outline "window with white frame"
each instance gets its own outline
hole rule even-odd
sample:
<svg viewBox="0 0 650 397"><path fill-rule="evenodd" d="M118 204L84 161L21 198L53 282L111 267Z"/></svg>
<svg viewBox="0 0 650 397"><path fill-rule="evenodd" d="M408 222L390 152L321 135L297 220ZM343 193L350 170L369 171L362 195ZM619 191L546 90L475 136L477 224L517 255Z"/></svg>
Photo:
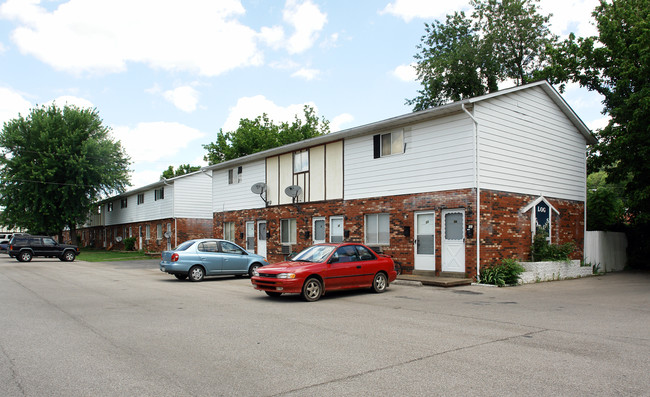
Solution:
<svg viewBox="0 0 650 397"><path fill-rule="evenodd" d="M145 239L148 240L152 237L151 236L150 226L148 223L145 228Z"/></svg>
<svg viewBox="0 0 650 397"><path fill-rule="evenodd" d="M389 245L390 229L389 214L367 214L365 217L365 244L382 245Z"/></svg>
<svg viewBox="0 0 650 397"><path fill-rule="evenodd" d="M242 179L242 175L243 170L242 166L228 170L228 184L236 184L241 183Z"/></svg>
<svg viewBox="0 0 650 397"><path fill-rule="evenodd" d="M137 195L137 205L143 204L144 202L144 193L141 193Z"/></svg>
<svg viewBox="0 0 650 397"><path fill-rule="evenodd" d="M113 210L113 202L109 202L108 204L107 202L107 212L112 212Z"/></svg>
<svg viewBox="0 0 650 397"><path fill-rule="evenodd" d="M344 220L343 216L334 216L330 218L330 242L334 243L338 243L343 242L344 238Z"/></svg>
<svg viewBox="0 0 650 397"><path fill-rule="evenodd" d="M157 224L157 240L162 240L163 236L163 228L162 224Z"/></svg>
<svg viewBox="0 0 650 397"><path fill-rule="evenodd" d="M326 242L325 217L316 217L312 219L313 239L313 243L322 243Z"/></svg>
<svg viewBox="0 0 650 397"><path fill-rule="evenodd" d="M303 151L293 153L293 157L294 173L298 173L305 172L309 171L309 153L308 149Z"/></svg>
<svg viewBox="0 0 650 397"><path fill-rule="evenodd" d="M384 157L387 156L404 153L404 136L403 129L391 132L374 135L373 139L374 153L374 158Z"/></svg>
<svg viewBox="0 0 650 397"><path fill-rule="evenodd" d="M224 232L224 239L230 241L235 241L235 222L224 222L223 230Z"/></svg>
<svg viewBox="0 0 650 397"><path fill-rule="evenodd" d="M297 239L296 219L281 219L280 223L281 235L281 243L286 245L287 244L295 244Z"/></svg>
<svg viewBox="0 0 650 397"><path fill-rule="evenodd" d="M154 194L154 201L160 200L164 199L164 187L159 188L161 189L155 189Z"/></svg>

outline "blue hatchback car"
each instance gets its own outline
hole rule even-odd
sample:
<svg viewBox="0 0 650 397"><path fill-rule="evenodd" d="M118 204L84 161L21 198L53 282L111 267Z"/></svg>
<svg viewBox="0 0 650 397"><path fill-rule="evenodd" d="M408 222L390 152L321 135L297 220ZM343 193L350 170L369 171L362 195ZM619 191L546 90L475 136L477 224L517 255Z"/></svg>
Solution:
<svg viewBox="0 0 650 397"><path fill-rule="evenodd" d="M202 281L205 276L228 275L252 275L256 268L269 264L264 257L249 252L232 242L219 239L197 239L187 241L170 251L163 251L161 255L160 270L173 275L180 280L188 278L192 281Z"/></svg>

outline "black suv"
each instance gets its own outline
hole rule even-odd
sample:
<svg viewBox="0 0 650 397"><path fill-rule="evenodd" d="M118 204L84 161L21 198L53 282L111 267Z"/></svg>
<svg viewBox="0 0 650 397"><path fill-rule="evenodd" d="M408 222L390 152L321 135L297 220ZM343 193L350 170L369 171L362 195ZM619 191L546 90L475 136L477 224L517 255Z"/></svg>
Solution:
<svg viewBox="0 0 650 397"><path fill-rule="evenodd" d="M80 252L77 246L57 243L54 239L48 236L40 236L22 235L20 236L14 236L10 242L8 252L10 257L14 257L21 262L29 262L34 256L51 257L56 257L63 261L73 261Z"/></svg>

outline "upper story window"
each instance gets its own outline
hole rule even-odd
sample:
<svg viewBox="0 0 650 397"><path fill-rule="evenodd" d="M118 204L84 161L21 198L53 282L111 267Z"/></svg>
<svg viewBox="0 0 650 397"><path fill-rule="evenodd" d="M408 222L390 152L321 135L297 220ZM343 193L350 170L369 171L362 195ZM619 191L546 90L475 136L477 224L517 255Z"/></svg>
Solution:
<svg viewBox="0 0 650 397"><path fill-rule="evenodd" d="M236 184L241 183L242 179L242 166L228 170L228 184Z"/></svg>
<svg viewBox="0 0 650 397"><path fill-rule="evenodd" d="M159 188L161 189L156 189L154 193L154 199L155 201L164 199L164 187Z"/></svg>
<svg viewBox="0 0 650 397"><path fill-rule="evenodd" d="M137 205L139 205L143 203L144 203L144 193L141 193L137 195Z"/></svg>
<svg viewBox="0 0 650 397"><path fill-rule="evenodd" d="M391 155L404 153L404 137L403 130L399 130L391 132L374 135L373 140L374 158L389 156Z"/></svg>
<svg viewBox="0 0 650 397"><path fill-rule="evenodd" d="M112 212L113 210L113 202L109 202L107 205L107 212Z"/></svg>
<svg viewBox="0 0 650 397"><path fill-rule="evenodd" d="M122 198L120 202L121 208L124 209L122 208L127 208L128 200L127 198Z"/></svg>
<svg viewBox="0 0 650 397"><path fill-rule="evenodd" d="M294 173L298 173L305 172L309 171L309 153L308 149L303 151L293 153L293 159Z"/></svg>

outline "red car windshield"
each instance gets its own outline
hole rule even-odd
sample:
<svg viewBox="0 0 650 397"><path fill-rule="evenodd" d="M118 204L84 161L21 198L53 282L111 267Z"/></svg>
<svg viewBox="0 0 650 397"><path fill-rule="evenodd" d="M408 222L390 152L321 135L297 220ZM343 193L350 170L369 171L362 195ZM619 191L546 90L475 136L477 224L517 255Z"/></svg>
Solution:
<svg viewBox="0 0 650 397"><path fill-rule="evenodd" d="M291 261L308 262L324 262L335 249L335 246L316 245L308 248L302 251L292 258L290 259Z"/></svg>

